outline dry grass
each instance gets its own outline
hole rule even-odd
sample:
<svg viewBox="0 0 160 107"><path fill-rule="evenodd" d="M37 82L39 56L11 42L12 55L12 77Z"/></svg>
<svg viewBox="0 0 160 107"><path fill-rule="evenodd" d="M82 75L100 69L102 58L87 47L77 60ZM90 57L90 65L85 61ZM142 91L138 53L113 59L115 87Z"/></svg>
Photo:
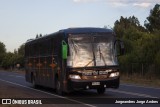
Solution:
<svg viewBox="0 0 160 107"><path fill-rule="evenodd" d="M144 76L142 76L138 74L128 75L122 74L121 77L121 83L129 83L138 85L152 87L156 87L160 88L160 79L154 76L148 75L148 74Z"/></svg>
<svg viewBox="0 0 160 107"><path fill-rule="evenodd" d="M9 72L13 72L23 74L25 74L25 70L17 70L19 69L11 70L6 70L0 69L0 73L2 71Z"/></svg>

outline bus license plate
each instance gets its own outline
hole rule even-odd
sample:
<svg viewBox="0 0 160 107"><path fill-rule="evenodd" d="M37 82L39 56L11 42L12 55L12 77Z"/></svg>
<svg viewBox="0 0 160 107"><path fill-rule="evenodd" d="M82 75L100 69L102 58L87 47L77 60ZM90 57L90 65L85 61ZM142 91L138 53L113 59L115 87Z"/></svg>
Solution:
<svg viewBox="0 0 160 107"><path fill-rule="evenodd" d="M100 82L92 82L92 85L100 85Z"/></svg>

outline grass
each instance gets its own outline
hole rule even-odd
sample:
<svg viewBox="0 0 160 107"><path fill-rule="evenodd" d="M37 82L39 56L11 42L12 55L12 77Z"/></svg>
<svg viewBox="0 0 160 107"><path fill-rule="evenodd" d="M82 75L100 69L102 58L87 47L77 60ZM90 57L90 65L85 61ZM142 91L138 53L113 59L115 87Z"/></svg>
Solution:
<svg viewBox="0 0 160 107"><path fill-rule="evenodd" d="M121 74L121 83L126 83L140 85L140 86L155 87L160 88L160 78L155 77L157 76L153 76L149 75L151 76L148 75L142 76L138 74L129 75L123 74Z"/></svg>

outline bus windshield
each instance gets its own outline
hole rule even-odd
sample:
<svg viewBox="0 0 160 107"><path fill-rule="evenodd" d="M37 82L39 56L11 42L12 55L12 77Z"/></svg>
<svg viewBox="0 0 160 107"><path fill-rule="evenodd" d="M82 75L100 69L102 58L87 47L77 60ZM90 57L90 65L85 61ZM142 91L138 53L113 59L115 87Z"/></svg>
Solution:
<svg viewBox="0 0 160 107"><path fill-rule="evenodd" d="M91 67L108 66L112 66L117 65L117 62L116 51L114 47L114 37L112 34L102 33L104 34L99 33L101 34L96 33L98 34L70 34L68 38L69 50L70 55L67 60L67 66L72 67Z"/></svg>

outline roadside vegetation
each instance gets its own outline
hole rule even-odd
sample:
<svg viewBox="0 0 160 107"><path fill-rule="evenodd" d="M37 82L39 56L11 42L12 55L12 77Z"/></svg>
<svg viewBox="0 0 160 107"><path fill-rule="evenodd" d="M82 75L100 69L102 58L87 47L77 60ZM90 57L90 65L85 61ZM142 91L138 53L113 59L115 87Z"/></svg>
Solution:
<svg viewBox="0 0 160 107"><path fill-rule="evenodd" d="M160 78L160 5L158 4L156 4L154 8L150 11L150 15L146 18L146 20L144 24L145 27L141 26L137 18L134 16L127 18L121 17L119 21L118 19L115 23L114 30L117 36L124 41L125 47L125 52L126 52L124 56L119 57L121 68L122 73L125 73L129 75L136 74L134 73L141 75L146 76L159 76Z"/></svg>
<svg viewBox="0 0 160 107"><path fill-rule="evenodd" d="M125 55L119 57L120 68L121 72L121 79L123 82L140 84L156 86L160 86L160 81L159 83L160 77L160 4L156 4L152 10L150 10L150 14L149 15L144 22L144 26L140 25L139 19L134 16L128 17L125 18L121 16L121 18L115 22L114 29L115 32L118 38L124 41L125 49Z"/></svg>
<svg viewBox="0 0 160 107"><path fill-rule="evenodd" d="M20 46L17 50L15 48L14 52L7 52L5 46L1 41L0 43L0 69L10 69L8 70L20 69L24 68L24 44Z"/></svg>
<svg viewBox="0 0 160 107"><path fill-rule="evenodd" d="M152 87L156 88L160 88L160 81L159 83L160 79L156 77L149 78L145 76L137 75L139 74L129 75L131 76L122 74L120 78L121 78L120 83L123 84L132 84L140 86Z"/></svg>
<svg viewBox="0 0 160 107"><path fill-rule="evenodd" d="M144 25L141 25L139 21L135 16L125 17L121 16L119 20L115 21L114 27L113 29L115 32L118 38L124 41L125 49L125 55L123 56L119 56L120 70L121 70L122 78L123 80L130 81L138 80L139 78L152 81L152 80L156 79L160 79L160 4L156 4L153 9L150 10L149 15L144 22ZM21 45L17 50L16 48L14 52L7 52L4 43L0 42L0 69L8 69L12 70L16 68L20 68L23 69L24 67L24 45Z"/></svg>

